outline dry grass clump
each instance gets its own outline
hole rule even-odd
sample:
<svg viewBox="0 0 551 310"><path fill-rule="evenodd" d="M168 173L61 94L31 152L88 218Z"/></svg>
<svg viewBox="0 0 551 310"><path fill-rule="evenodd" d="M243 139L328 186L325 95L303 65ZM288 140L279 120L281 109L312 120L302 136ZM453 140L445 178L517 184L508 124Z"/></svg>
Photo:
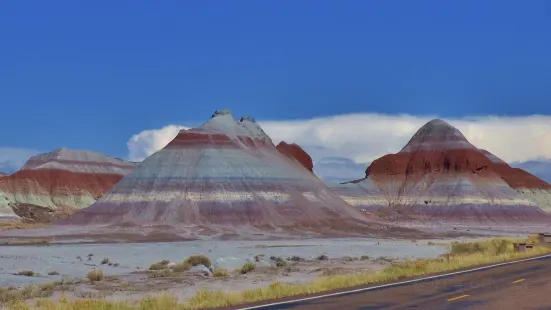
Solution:
<svg viewBox="0 0 551 310"><path fill-rule="evenodd" d="M203 255L192 255L182 262L179 263L174 265L175 266L169 267L175 272L182 272L190 270L193 266L203 265L209 269L212 265L211 261L207 256ZM166 261L163 261L158 264L161 264L165 262ZM154 266L157 267L161 267L159 266Z"/></svg>
<svg viewBox="0 0 551 310"><path fill-rule="evenodd" d="M16 273L16 275L32 277L37 277L41 275L38 273L36 273L30 270L24 270Z"/></svg>
<svg viewBox="0 0 551 310"><path fill-rule="evenodd" d="M214 277L227 277L228 275L228 271L226 269L222 268L215 268L212 273Z"/></svg>
<svg viewBox="0 0 551 310"><path fill-rule="evenodd" d="M163 261L158 262L151 265L150 264L149 270L163 270L168 268L168 264L171 263L167 260L163 260Z"/></svg>
<svg viewBox="0 0 551 310"><path fill-rule="evenodd" d="M172 275L172 271L169 269L165 269L161 270L151 270L148 276L150 278L159 278L168 277Z"/></svg>
<svg viewBox="0 0 551 310"><path fill-rule="evenodd" d="M192 267L192 266L189 262L185 261L182 262L177 264L172 267L172 270L176 272L182 272L190 270Z"/></svg>
<svg viewBox="0 0 551 310"><path fill-rule="evenodd" d="M93 269L87 273L87 277L91 282L99 281L103 280L104 276L104 272L103 269Z"/></svg>
<svg viewBox="0 0 551 310"><path fill-rule="evenodd" d="M32 238L30 239L15 239L9 240L4 244L11 245L49 245L51 240L39 238Z"/></svg>
<svg viewBox="0 0 551 310"><path fill-rule="evenodd" d="M211 260L206 256L204 255L192 255L185 260L185 262L187 262L192 266L203 265L207 267L208 268L212 266Z"/></svg>
<svg viewBox="0 0 551 310"><path fill-rule="evenodd" d="M256 264L255 264L251 262L246 262L241 268L240 272L243 274L245 274L252 271L256 269Z"/></svg>
<svg viewBox="0 0 551 310"><path fill-rule="evenodd" d="M15 303L15 302L33 298L44 298L52 296L55 285L54 283L44 283L46 284L27 286L20 289L5 287L0 287L0 305L10 303Z"/></svg>
<svg viewBox="0 0 551 310"><path fill-rule="evenodd" d="M14 229L25 229L42 228L47 226L46 224L40 223L32 223L14 222L10 222L0 221L0 231L2 231Z"/></svg>

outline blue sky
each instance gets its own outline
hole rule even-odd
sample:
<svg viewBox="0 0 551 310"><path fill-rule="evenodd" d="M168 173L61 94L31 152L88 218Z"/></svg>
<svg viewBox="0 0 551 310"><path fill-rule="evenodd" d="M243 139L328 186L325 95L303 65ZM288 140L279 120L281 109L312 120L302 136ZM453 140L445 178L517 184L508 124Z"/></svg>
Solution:
<svg viewBox="0 0 551 310"><path fill-rule="evenodd" d="M452 118L494 115L504 116L551 115L551 1L241 1L87 1L0 1L0 98L2 118L0 122L0 146L48 151L61 146L77 149L90 149L121 157L128 156L127 141L131 136L144 130L172 124L193 125L206 120L215 109L229 107L238 115L247 114L263 120L291 120L360 113L430 115Z"/></svg>

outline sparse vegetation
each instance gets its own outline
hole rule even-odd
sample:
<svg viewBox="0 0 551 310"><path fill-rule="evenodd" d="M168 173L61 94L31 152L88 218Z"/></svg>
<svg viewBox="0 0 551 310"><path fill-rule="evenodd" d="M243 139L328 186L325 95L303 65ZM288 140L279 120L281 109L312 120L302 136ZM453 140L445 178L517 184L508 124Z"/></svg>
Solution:
<svg viewBox="0 0 551 310"><path fill-rule="evenodd" d="M246 262L241 268L241 273L244 274L248 273L256 269L256 264L255 264L251 262Z"/></svg>
<svg viewBox="0 0 551 310"><path fill-rule="evenodd" d="M282 259L278 259L277 261L276 259L276 267L280 267L279 268L287 266L287 262L286 261Z"/></svg>
<svg viewBox="0 0 551 310"><path fill-rule="evenodd" d="M521 253L513 251L511 239L505 241L506 246L502 246L503 243L500 238L488 241L481 241L479 246L475 247L477 251L463 249L472 247L464 245L457 247L455 254L450 255L449 263L446 258L439 258L424 260L410 260L393 263L383 270L372 273L361 273L329 276L320 278L310 283L298 284L288 284L276 282L265 288L256 288L241 292L207 291L199 291L193 298L182 304L178 304L177 298L165 294L154 297L146 297L136 304L130 301L110 302L103 299L90 299L61 302L47 301L53 305L46 309L67 310L83 309L92 310L108 309L115 310L146 309L194 309L235 306L235 305L285 297L318 293L331 290L391 281L408 277L448 271L485 264L495 263L538 255L551 252L551 247L536 246L529 252ZM256 267L254 263L246 263L241 270L249 270L252 266ZM0 301L5 300L3 296L9 290L1 288L0 293ZM22 299L9 299L13 301Z"/></svg>
<svg viewBox="0 0 551 310"><path fill-rule="evenodd" d="M108 264L110 262L109 258L105 257L107 258L103 258L103 260L101 262L102 265Z"/></svg>
<svg viewBox="0 0 551 310"><path fill-rule="evenodd" d="M150 278L157 278L168 277L172 275L172 271L169 269L165 269L161 270L151 270L148 276Z"/></svg>
<svg viewBox="0 0 551 310"><path fill-rule="evenodd" d="M114 262L113 267L117 267L121 265L119 263L115 263Z"/></svg>
<svg viewBox="0 0 551 310"><path fill-rule="evenodd" d="M0 222L0 231L2 231L14 229L27 229L42 228L47 226L46 224L38 223L33 223L13 222Z"/></svg>
<svg viewBox="0 0 551 310"><path fill-rule="evenodd" d="M149 270L163 270L168 268L168 264L171 263L167 260L163 260L163 261L158 262L151 265L150 264Z"/></svg>
<svg viewBox="0 0 551 310"><path fill-rule="evenodd" d="M32 277L34 277L32 276L36 277L41 275L38 273L36 273L30 270L22 270L24 271L20 271L16 273L16 275Z"/></svg>
<svg viewBox="0 0 551 310"><path fill-rule="evenodd" d="M220 268L215 268L212 273L214 277L227 277L228 275L228 271L226 269Z"/></svg>
<svg viewBox="0 0 551 310"><path fill-rule="evenodd" d="M49 272L48 273L49 276L59 275L59 272L55 271L51 271Z"/></svg>
<svg viewBox="0 0 551 310"><path fill-rule="evenodd" d="M317 257L317 260L327 260L329 259L327 255L321 255Z"/></svg>
<svg viewBox="0 0 551 310"><path fill-rule="evenodd" d="M288 260L296 262L302 261L303 259L301 257L297 256L293 256L289 258L288 259Z"/></svg>
<svg viewBox="0 0 551 310"><path fill-rule="evenodd" d="M211 260L206 256L204 255L192 255L185 260L185 262L187 262L192 266L203 265L207 267L208 268L212 266Z"/></svg>
<svg viewBox="0 0 551 310"><path fill-rule="evenodd" d="M104 276L104 272L103 269L93 269L87 273L87 277L90 281L94 282L103 280Z"/></svg>
<svg viewBox="0 0 551 310"><path fill-rule="evenodd" d="M172 270L176 272L183 272L191 269L192 267L192 266L189 262L185 261L182 262L177 264L175 264L172 268Z"/></svg>
<svg viewBox="0 0 551 310"><path fill-rule="evenodd" d="M370 257L366 255L362 255L360 258L360 260L365 261L365 260L369 260L370 258Z"/></svg>
<svg viewBox="0 0 551 310"><path fill-rule="evenodd" d="M15 239L9 240L4 244L11 245L49 245L50 243L51 242L47 239L33 238L29 239Z"/></svg>
<svg viewBox="0 0 551 310"><path fill-rule="evenodd" d="M52 296L55 285L54 283L44 283L46 284L26 286L20 289L15 288L11 287L0 287L0 304L11 303L15 303L15 302L33 298L44 298ZM27 309L25 308L14 308L17 309Z"/></svg>

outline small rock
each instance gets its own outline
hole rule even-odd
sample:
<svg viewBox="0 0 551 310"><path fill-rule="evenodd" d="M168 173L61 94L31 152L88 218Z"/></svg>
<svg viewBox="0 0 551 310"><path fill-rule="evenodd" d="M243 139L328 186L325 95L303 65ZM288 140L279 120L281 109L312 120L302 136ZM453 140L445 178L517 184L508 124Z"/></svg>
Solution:
<svg viewBox="0 0 551 310"><path fill-rule="evenodd" d="M190 270L190 272L197 273L201 273L207 276L212 276L212 272L206 266L202 265L195 265L197 266L193 266Z"/></svg>

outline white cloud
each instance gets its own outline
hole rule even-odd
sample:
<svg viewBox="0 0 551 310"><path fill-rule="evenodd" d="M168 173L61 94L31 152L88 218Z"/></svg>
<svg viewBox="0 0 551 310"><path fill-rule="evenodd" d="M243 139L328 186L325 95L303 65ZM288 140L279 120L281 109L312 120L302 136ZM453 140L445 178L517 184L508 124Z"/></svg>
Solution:
<svg viewBox="0 0 551 310"><path fill-rule="evenodd" d="M303 120L277 121L259 121L260 125L276 144L282 140L297 143L305 148L315 160L330 156L348 158L360 163L369 162L385 154L399 151L419 128L434 117L426 117L407 115L351 114ZM551 159L551 116L532 115L534 116L504 117L489 116L443 119L461 130L469 141L478 147L487 149L504 160L510 162L520 162L539 159ZM128 141L129 157L133 160L140 160L163 147L172 140L183 126L171 125L163 128L143 131L135 135Z"/></svg>
<svg viewBox="0 0 551 310"><path fill-rule="evenodd" d="M135 161L140 161L167 145L178 133L182 129L188 129L187 127L175 125L169 125L160 129L146 130L132 136L131 139L126 143L129 150L129 159Z"/></svg>
<svg viewBox="0 0 551 310"><path fill-rule="evenodd" d="M40 151L32 149L4 147L0 147L0 172L9 173L15 172L17 170L32 156L41 153Z"/></svg>

